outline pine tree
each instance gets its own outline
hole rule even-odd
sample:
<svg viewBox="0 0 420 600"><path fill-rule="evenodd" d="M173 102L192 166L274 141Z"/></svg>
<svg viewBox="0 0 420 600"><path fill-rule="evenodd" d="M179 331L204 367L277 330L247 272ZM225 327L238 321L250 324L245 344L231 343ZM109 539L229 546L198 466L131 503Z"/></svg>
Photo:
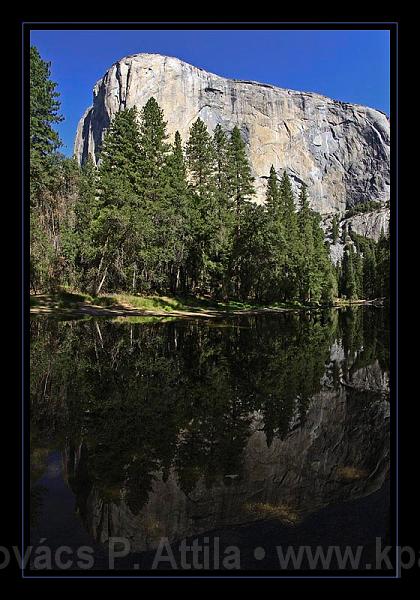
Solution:
<svg viewBox="0 0 420 600"><path fill-rule="evenodd" d="M165 173L165 182L164 195L168 221L167 240L169 259L169 286L172 292L178 292L181 287L185 293L186 289L186 280L185 263L187 259L189 246L191 239L191 229L189 209L189 200L186 165L182 145L181 135L176 131L172 149L166 160Z"/></svg>
<svg viewBox="0 0 420 600"><path fill-rule="evenodd" d="M107 280L110 289L129 287L130 271L145 246L144 238L148 228L144 213L144 209L141 205L139 195L141 184L139 174L140 136L136 108L121 110L115 116L104 138L100 156L98 175L98 191L99 199L98 216L96 224L95 241L97 252L95 268L96 272L91 282L90 290L94 295L98 295Z"/></svg>
<svg viewBox="0 0 420 600"><path fill-rule="evenodd" d="M355 283L355 297L359 299L363 297L363 260L362 256L358 247L356 247L356 251L354 253L353 260L353 264Z"/></svg>
<svg viewBox="0 0 420 600"><path fill-rule="evenodd" d="M363 269L363 297L367 299L371 299L375 298L377 290L376 280L377 276L377 268L375 246L370 243L366 248L364 252Z"/></svg>
<svg viewBox="0 0 420 600"><path fill-rule="evenodd" d="M57 85L50 78L50 63L43 61L36 47L32 46L30 50L30 74L29 105L30 167L30 280L32 290L36 291L53 290L63 283L65 261L62 255L62 230L70 224L72 198L67 197L72 195L75 181L72 161L59 154L58 150L61 145L61 140L54 126L64 119L59 113L60 107L59 94L56 89Z"/></svg>
<svg viewBox="0 0 420 600"><path fill-rule="evenodd" d="M239 220L242 206L248 200L255 194L254 185L254 178L251 173L251 168L246 153L246 148L239 129L236 125L232 131L228 151L228 166L227 164L230 196L233 200L238 220Z"/></svg>
<svg viewBox="0 0 420 600"><path fill-rule="evenodd" d="M228 168L229 195L233 204L234 214L234 226L231 273L234 284L236 295L243 297L243 292L240 288L243 283L244 278L241 272L243 259L241 249L244 244L244 235L241 229L243 217L251 218L252 214L252 210L245 211L246 204L251 198L255 192L253 184L254 180L246 153L246 148L239 129L236 125L231 134L228 150Z"/></svg>
<svg viewBox="0 0 420 600"><path fill-rule="evenodd" d="M282 287L284 282L284 274L286 255L286 241L280 192L280 187L276 172L272 165L267 183L265 210L265 219L261 222L262 228L261 236L264 250L261 254L259 269L262 277L264 292L260 293L261 301L266 301L271 302L283 299Z"/></svg>
<svg viewBox="0 0 420 600"><path fill-rule="evenodd" d="M102 203L107 206L122 207L127 203L127 199L138 193L140 188L139 173L140 164L139 160L140 152L140 135L137 120L137 108L123 110L117 113L104 137L100 154L99 169L99 181Z"/></svg>
<svg viewBox="0 0 420 600"><path fill-rule="evenodd" d="M187 162L189 179L190 199L190 217L192 240L190 247L187 269L192 289L205 287L207 283L208 271L212 269L212 262L210 257L214 254L217 235L217 205L215 175L215 152L212 138L202 120L198 118L192 125L186 147Z"/></svg>
<svg viewBox="0 0 420 600"><path fill-rule="evenodd" d="M166 127L167 123L164 120L163 110L159 106L155 99L152 96L146 103L142 109L140 115L141 124L140 127L140 138L139 142L140 150L140 157L139 171L141 179L141 189L143 198L153 202L158 201L163 187L163 183L164 167L169 146L166 142L167 138Z"/></svg>
<svg viewBox="0 0 420 600"><path fill-rule="evenodd" d="M285 244L286 250L284 274L282 287L283 289L283 299L287 300L295 298L298 292L298 271L300 251L299 244L299 236L297 218L295 207L294 196L290 178L285 170L280 181L280 202L282 218L285 234Z"/></svg>
<svg viewBox="0 0 420 600"><path fill-rule="evenodd" d="M309 301L313 300L315 279L317 267L315 260L315 253L313 233L314 233L313 216L310 207L305 183L303 184L300 191L299 200L299 209L297 217L299 232L299 243L300 247L297 278L299 282L300 295L300 299L304 301Z"/></svg>
<svg viewBox="0 0 420 600"><path fill-rule="evenodd" d="M271 216L271 218L276 219L280 217L280 188L278 178L275 170L273 165L271 165L270 172L267 183L266 200L266 205L267 209Z"/></svg>
<svg viewBox="0 0 420 600"><path fill-rule="evenodd" d="M182 140L179 131L175 131L174 143L166 160L164 176L165 182L167 188L166 195L177 210L183 212L185 208L186 197L188 192L187 173L186 165L182 145Z"/></svg>
<svg viewBox="0 0 420 600"><path fill-rule="evenodd" d="M337 214L334 214L331 225L331 235L332 243L334 244L338 241L339 233L339 218Z"/></svg>
<svg viewBox="0 0 420 600"><path fill-rule="evenodd" d="M204 122L199 117L193 124L190 133L186 148L187 161L191 184L191 188L201 199L214 192L215 153L211 137Z"/></svg>
<svg viewBox="0 0 420 600"><path fill-rule="evenodd" d="M78 195L74 210L75 214L75 218L73 235L75 248L74 253L75 284L80 290L89 289L89 284L94 275L93 269L97 251L95 243L99 204L99 199L97 193L97 169L91 156L89 156L81 168L80 174Z"/></svg>
<svg viewBox="0 0 420 600"><path fill-rule="evenodd" d="M347 299L352 300L357 298L357 287L356 280L353 263L354 253L353 244L347 244L344 252L342 266L342 276L343 280L342 285L343 294Z"/></svg>
<svg viewBox="0 0 420 600"><path fill-rule="evenodd" d="M291 182L289 177L286 171L284 171L280 183L280 194L282 209L284 216L285 220L291 223L292 221L296 222L295 215L295 207L294 196Z"/></svg>
<svg viewBox="0 0 420 600"><path fill-rule="evenodd" d="M237 284L233 291L236 297L242 300L252 299L257 302L261 302L272 299L267 290L268 286L272 281L272 274L270 270L272 257L269 253L270 247L266 237L267 214L265 208L252 203L245 203L241 210L241 224L240 235L235 240L233 251L233 261L232 276Z"/></svg>
<svg viewBox="0 0 420 600"><path fill-rule="evenodd" d="M54 182L56 171L55 153L61 145L61 140L54 126L64 119L59 113L60 107L59 94L57 90L57 84L50 79L51 73L51 64L42 59L36 47L30 46L30 90L29 94L30 106L30 165L31 203L36 202L36 195L43 188L51 186Z"/></svg>
<svg viewBox="0 0 420 600"><path fill-rule="evenodd" d="M349 234L348 230L349 228L348 224L345 223L343 226L341 236L341 242L344 244L348 243L349 239Z"/></svg>
<svg viewBox="0 0 420 600"><path fill-rule="evenodd" d="M377 245L377 283L376 288L377 292L377 296L388 298L390 297L390 240L389 231L386 236L383 229L382 230Z"/></svg>
<svg viewBox="0 0 420 600"><path fill-rule="evenodd" d="M216 217L217 223L217 241L215 245L215 250L212 263L212 280L211 285L217 296L227 300L229 295L229 263L232 251L234 224L234 213L232 209L232 200L229 194L228 165L229 157L228 152L229 144L228 137L219 123L215 129L213 135L213 141L215 160L215 189L216 207L217 213Z"/></svg>
<svg viewBox="0 0 420 600"><path fill-rule="evenodd" d="M227 202L227 198L229 193L228 168L228 137L219 123L215 128L213 135L213 141L215 161L215 180L218 193L222 202Z"/></svg>
<svg viewBox="0 0 420 600"><path fill-rule="evenodd" d="M313 238L314 242L313 263L314 274L312 280L313 297L315 301L320 302L324 305L331 305L338 295L338 283L334 266L331 261L329 244L325 240L325 235L321 225L321 216L317 213L313 213Z"/></svg>

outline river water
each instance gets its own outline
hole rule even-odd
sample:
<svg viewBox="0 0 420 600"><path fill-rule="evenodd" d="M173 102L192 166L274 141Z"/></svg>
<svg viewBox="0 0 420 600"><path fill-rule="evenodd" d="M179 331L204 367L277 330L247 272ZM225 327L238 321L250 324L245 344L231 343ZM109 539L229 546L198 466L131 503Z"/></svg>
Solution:
<svg viewBox="0 0 420 600"><path fill-rule="evenodd" d="M389 327L387 311L377 307L246 316L212 320L184 320L133 318L60 321L45 317L31 318L31 543L35 545L46 539L51 548L91 546L95 569L109 569L109 543L123 537L117 569L150 569L162 544L173 549L173 557L154 566L159 569L210 569L229 569L227 548L236 547L241 570L278 568L277 546L362 545L370 561L377 538L386 542L389 536ZM195 563L182 562L180 541L197 539L206 550Z"/></svg>

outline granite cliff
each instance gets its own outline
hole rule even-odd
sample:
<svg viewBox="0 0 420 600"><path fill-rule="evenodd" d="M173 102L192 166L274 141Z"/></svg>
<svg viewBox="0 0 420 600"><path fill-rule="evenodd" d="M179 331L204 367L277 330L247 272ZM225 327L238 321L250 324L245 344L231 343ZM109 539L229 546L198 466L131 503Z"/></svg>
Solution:
<svg viewBox="0 0 420 600"><path fill-rule="evenodd" d="M312 207L325 216L338 212L343 217L346 209L367 201L378 200L384 203L389 199L389 159L390 145L389 122L385 114L371 108L337 101L318 94L289 90L262 83L229 79L215 75L175 58L153 54L136 54L117 61L96 84L93 91L93 103L80 120L75 141L75 154L81 163L89 154L98 160L103 136L116 112L136 105L140 109L152 95L164 110L169 137L178 129L184 141L193 122L200 116L211 131L219 123L228 131L238 124L247 143L249 158L256 181L257 201L261 202L264 197L266 180L272 163L279 175L286 169L297 190L304 181L308 185ZM363 215L370 222L359 225L370 235L371 219Z"/></svg>

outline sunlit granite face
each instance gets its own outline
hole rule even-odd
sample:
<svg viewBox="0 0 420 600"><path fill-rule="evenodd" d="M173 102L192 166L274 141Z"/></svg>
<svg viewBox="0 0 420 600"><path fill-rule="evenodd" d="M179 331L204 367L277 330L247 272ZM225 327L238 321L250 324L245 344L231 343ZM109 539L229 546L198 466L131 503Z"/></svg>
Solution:
<svg viewBox="0 0 420 600"><path fill-rule="evenodd" d="M155 97L164 112L170 139L178 129L185 143L193 121L200 117L212 132L218 123L227 131L238 125L246 142L257 191L256 200L262 202L265 195L266 179L272 164L279 174L287 169L296 190L304 182L308 185L310 200L314 209L324 215L337 212L361 202L376 200L385 201L389 199L389 123L385 114L371 108L344 103L316 94L283 89L271 85L249 81L240 81L217 76L175 58L152 54L138 54L118 60L93 88L93 104L85 113L80 121L75 142L75 153L81 163L89 154L98 160L102 138L116 112L135 106L140 109L150 97Z"/></svg>

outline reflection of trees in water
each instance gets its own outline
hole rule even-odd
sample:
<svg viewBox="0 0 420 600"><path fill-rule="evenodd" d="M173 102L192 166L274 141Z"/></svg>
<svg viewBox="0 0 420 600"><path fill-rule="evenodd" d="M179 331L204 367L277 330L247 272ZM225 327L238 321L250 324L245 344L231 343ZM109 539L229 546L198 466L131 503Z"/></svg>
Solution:
<svg viewBox="0 0 420 600"><path fill-rule="evenodd" d="M342 342L346 359L344 367L348 372L353 372L359 369L367 366L378 360L380 366L383 371L389 371L389 347L390 343L389 320L389 315L387 310L373 308L366 310L359 310L349 309L340 311L338 320L337 337L342 339Z"/></svg>
<svg viewBox="0 0 420 600"><path fill-rule="evenodd" d="M259 411L263 416L264 429L269 446L275 437L282 437L304 421L310 398L320 390L320 381L329 362L331 343L342 338L347 367L379 358L383 365L387 364L385 327L381 318L383 311L361 310L278 316L239 318L222 327L193 322L174 322L163 324L125 324L95 321L61 323L43 319L32 320L31 370L32 420L53 443L70 448L67 456L68 478L81 504L80 511L93 485L104 501L118 502L122 489L131 511L137 514L146 502L156 476L168 479L171 467L175 467L181 488L189 495L202 477L208 488L221 477L233 474L240 477L243 452L251 432L252 412ZM339 377L337 367L333 364L333 383L338 386ZM78 460L70 455L77 447Z"/></svg>

